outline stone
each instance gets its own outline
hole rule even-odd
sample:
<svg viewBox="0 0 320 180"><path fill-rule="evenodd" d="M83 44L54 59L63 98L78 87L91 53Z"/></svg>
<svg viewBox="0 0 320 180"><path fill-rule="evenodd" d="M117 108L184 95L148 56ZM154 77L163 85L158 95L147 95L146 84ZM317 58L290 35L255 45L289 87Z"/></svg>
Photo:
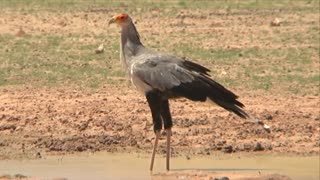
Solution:
<svg viewBox="0 0 320 180"><path fill-rule="evenodd" d="M264 149L264 147L260 144L262 143L257 142L253 150L256 151L263 151Z"/></svg>

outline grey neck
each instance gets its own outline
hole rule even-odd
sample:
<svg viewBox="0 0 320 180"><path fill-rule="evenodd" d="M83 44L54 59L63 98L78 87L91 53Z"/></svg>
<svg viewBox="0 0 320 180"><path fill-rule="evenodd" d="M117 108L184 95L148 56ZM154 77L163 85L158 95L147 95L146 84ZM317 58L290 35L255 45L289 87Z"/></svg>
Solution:
<svg viewBox="0 0 320 180"><path fill-rule="evenodd" d="M131 22L126 25L123 26L121 30L121 43L120 41L121 47L121 53L120 55L121 59L126 67L128 67L133 56L136 56L139 50L139 49L143 48L143 46L140 40L140 37L133 23Z"/></svg>

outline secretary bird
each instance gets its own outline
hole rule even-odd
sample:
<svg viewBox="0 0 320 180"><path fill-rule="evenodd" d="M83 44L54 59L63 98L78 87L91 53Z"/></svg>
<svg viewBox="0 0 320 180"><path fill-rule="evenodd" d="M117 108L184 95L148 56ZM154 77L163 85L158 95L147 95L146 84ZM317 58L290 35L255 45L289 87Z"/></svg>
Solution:
<svg viewBox="0 0 320 180"><path fill-rule="evenodd" d="M128 14L121 13L111 18L108 24L116 23L121 29L120 53L120 57L124 65L133 85L146 96L147 101L151 111L153 123L153 127L155 134L155 138L150 167L151 173L153 169L154 160L159 138L161 129L164 127L167 139L166 150L166 169L169 170L170 158L170 142L172 123L172 119L169 106L169 99L174 98L184 97L193 101L203 101L210 100L221 107L236 114L242 118L249 118L249 116L243 109L244 105L237 100L238 96L217 82L210 78L209 69L203 66L180 57L161 52L157 52L145 47L141 42L139 34L136 28Z"/></svg>

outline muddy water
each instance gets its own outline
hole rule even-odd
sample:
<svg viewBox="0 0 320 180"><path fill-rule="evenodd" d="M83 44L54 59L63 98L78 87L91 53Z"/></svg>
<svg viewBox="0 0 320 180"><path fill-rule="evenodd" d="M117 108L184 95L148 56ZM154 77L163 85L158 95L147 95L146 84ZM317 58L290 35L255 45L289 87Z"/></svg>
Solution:
<svg viewBox="0 0 320 180"><path fill-rule="evenodd" d="M51 156L36 160L6 160L0 161L0 175L7 174L13 175L18 173L29 176L36 177L43 179L61 178L74 179L151 179L148 168L149 164L149 156L138 154L114 154L101 152L101 153L90 154L86 153L73 155L57 156ZM200 157L192 157L189 160L183 157L176 158L172 158L171 168L176 171L182 170L195 169L207 171L221 171L244 172L278 173L287 175L293 179L298 179L319 180L319 156L305 157L269 155L255 155L243 154L229 155L217 154L212 156ZM165 158L158 155L155 165L155 172L165 171Z"/></svg>

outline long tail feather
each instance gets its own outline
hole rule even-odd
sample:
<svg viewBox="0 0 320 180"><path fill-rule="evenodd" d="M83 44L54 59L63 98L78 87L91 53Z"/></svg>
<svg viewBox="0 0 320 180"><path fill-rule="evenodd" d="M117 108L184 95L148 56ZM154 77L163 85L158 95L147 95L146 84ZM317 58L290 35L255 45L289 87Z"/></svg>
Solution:
<svg viewBox="0 0 320 180"><path fill-rule="evenodd" d="M206 76L201 75L197 75L199 76L196 76L194 81L187 83L183 83L178 86L172 88L172 91L179 96L182 96L194 101L205 101L208 99L207 98L223 108L236 114L240 117L243 118L249 118L249 116L244 110L244 104L237 100L238 96L215 81Z"/></svg>

